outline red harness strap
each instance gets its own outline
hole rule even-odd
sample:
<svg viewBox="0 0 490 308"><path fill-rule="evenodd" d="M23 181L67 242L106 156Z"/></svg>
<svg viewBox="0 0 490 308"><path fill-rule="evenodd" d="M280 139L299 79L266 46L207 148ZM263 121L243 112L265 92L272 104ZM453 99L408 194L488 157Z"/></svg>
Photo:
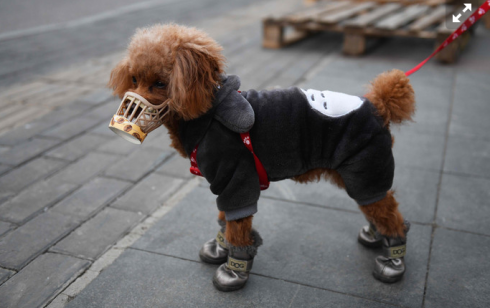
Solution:
<svg viewBox="0 0 490 308"><path fill-rule="evenodd" d="M249 151L253 154L256 168L259 177L260 189L264 190L268 188L270 183L265 169L259 159L256 155L253 150L249 133L249 132L240 134L242 140L245 145ZM203 176L198 167L196 158L198 146L197 144L195 148L191 153L190 158L191 163L190 172L195 175Z"/></svg>

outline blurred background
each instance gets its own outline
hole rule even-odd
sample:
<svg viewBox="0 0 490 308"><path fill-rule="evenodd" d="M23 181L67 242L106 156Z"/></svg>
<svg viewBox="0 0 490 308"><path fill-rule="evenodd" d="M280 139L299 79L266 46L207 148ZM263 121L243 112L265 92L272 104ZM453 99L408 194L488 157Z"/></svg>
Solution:
<svg viewBox="0 0 490 308"><path fill-rule="evenodd" d="M397 165L394 185L403 215L413 223L406 258L409 269L402 283L385 285L371 278L372 262L379 251L368 251L356 243L357 232L365 222L353 201L341 190L323 182L300 186L290 181L275 182L262 196L254 223L265 239L247 289L233 294L216 293L210 282L214 269L198 263L197 253L202 243L216 235L216 204L204 181L189 174L189 161L176 154L163 127L150 134L141 147L129 143L114 135L107 126L120 101L105 87L111 70L123 56L134 29L158 23L174 22L203 29L223 46L227 62L227 73L240 76L243 88L269 89L294 86L364 95L368 82L384 71L395 68L406 71L418 64L452 33L445 22L458 24L452 17L461 14L460 23L483 2L472 2L472 9L464 11L466 1L413 0L409 1L195 0L127 1L0 0L0 307L170 307L205 306L304 307L393 307L485 307L490 304L488 285L490 243L487 225L490 215L490 125L489 116L490 47L489 14L411 77L418 105L413 124L391 129L395 137L394 155ZM283 253L286 245L291 247L290 253Z"/></svg>

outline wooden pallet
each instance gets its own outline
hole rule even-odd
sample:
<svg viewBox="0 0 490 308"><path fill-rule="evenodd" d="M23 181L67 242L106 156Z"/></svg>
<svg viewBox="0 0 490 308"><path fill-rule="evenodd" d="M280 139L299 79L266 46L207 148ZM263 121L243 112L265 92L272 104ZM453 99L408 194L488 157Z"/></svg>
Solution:
<svg viewBox="0 0 490 308"><path fill-rule="evenodd" d="M282 48L320 31L344 32L343 53L350 55L362 55L366 49L366 37L414 37L435 40L436 49L454 30L447 29L444 21L452 16L452 12L461 11L461 7L442 4L440 0L424 1L426 2L410 0L393 2L388 0L371 2L360 0L362 1L323 1L313 6L297 12L276 18L270 17L263 20L263 47L268 48ZM459 53L469 40L470 35L467 31L436 56L440 61L452 63L456 60Z"/></svg>

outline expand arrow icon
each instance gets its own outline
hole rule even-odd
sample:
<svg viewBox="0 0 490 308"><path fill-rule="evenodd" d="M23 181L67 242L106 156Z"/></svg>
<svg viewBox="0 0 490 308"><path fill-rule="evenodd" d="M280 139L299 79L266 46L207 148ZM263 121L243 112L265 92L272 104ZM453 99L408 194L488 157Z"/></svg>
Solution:
<svg viewBox="0 0 490 308"><path fill-rule="evenodd" d="M464 3L465 9L464 7L463 12L466 12L468 9L471 13L472 9L472 4L470 3Z"/></svg>
<svg viewBox="0 0 490 308"><path fill-rule="evenodd" d="M452 18L452 22L457 23L461 22L460 21L459 19L461 16L461 14L456 15L458 16L454 16L453 14Z"/></svg>

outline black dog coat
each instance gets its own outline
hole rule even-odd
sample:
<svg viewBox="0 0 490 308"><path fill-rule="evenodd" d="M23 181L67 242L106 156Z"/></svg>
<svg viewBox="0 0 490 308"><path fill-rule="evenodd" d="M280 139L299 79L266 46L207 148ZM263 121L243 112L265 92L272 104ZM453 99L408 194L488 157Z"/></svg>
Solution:
<svg viewBox="0 0 490 308"><path fill-rule="evenodd" d="M267 91L250 90L237 93L241 82L237 76L223 76L222 84L216 91L212 109L197 119L180 122L180 139L188 155L198 146L196 161L202 174L210 184L211 191L218 196L217 203L219 210L224 211L228 220L234 220L249 216L257 212L257 203L260 193L259 182L253 156L243 143L238 133L243 133L249 131L254 151L264 166L270 181L278 181L296 176L317 168L326 168L336 170L341 176L345 184L348 195L360 205L367 205L383 199L392 185L394 170L394 161L391 148L392 144L391 134L383 125L382 119L377 114L377 110L367 99L329 91L304 90L294 87L286 89Z"/></svg>

